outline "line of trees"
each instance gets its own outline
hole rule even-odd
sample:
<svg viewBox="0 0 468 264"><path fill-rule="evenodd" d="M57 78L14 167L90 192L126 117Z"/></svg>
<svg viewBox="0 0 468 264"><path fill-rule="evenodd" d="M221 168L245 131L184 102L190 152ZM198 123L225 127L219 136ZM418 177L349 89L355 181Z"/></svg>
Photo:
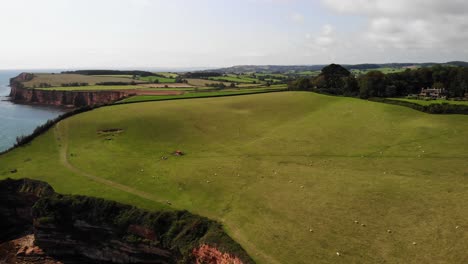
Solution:
<svg viewBox="0 0 468 264"><path fill-rule="evenodd" d="M183 75L184 78L204 78L215 77L219 77L223 75L222 73L218 72L200 71L202 72L188 72Z"/></svg>
<svg viewBox="0 0 468 264"><path fill-rule="evenodd" d="M71 83L62 83L61 86L64 87L72 87L87 86L90 84L88 83L73 82Z"/></svg>
<svg viewBox="0 0 468 264"><path fill-rule="evenodd" d="M134 71L130 71L110 70L78 70L76 71L64 71L61 73L66 74L71 74L92 75L130 75L146 77L151 76L160 76L152 72L144 71L137 71L139 70Z"/></svg>
<svg viewBox="0 0 468 264"><path fill-rule="evenodd" d="M407 96L411 94L418 94L422 88L444 88L447 92L448 96L452 98L463 97L468 93L468 68L464 67L443 66L439 65L411 70L409 69L398 73L384 74L379 71L371 71L356 78L355 76L342 66L336 64L332 64L322 69L322 74L314 78L299 78L294 81L289 83L289 90L297 90L314 91L329 94L351 96L358 96L362 98L379 97L388 97Z"/></svg>

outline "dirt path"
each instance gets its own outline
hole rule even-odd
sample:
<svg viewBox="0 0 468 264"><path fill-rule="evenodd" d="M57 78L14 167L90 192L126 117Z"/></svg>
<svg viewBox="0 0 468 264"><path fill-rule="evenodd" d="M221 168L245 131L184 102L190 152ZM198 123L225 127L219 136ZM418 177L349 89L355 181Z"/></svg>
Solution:
<svg viewBox="0 0 468 264"><path fill-rule="evenodd" d="M152 201L162 204L167 204L167 202L157 198L153 195L113 181L99 177L83 171L75 167L69 162L68 157L68 128L67 123L62 121L58 123L54 129L54 132L59 143L59 149L60 163L68 169L78 175L83 176L89 179L107 186L129 193L143 198Z"/></svg>

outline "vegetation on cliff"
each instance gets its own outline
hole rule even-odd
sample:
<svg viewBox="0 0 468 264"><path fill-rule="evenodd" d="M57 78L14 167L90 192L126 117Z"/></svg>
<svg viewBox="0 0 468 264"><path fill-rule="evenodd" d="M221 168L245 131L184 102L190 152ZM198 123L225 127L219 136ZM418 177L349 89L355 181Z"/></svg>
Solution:
<svg viewBox="0 0 468 264"><path fill-rule="evenodd" d="M22 229L29 219L30 226L34 225L34 232L36 236L36 244L44 250L53 254L58 254L58 259L66 252L59 241L68 237L68 241L73 240L82 247L100 247L96 243L104 244L116 239L122 243L145 245L150 248L165 250L172 253L163 257L171 263L193 263L196 256L191 253L204 245L208 245L216 250L236 257L246 264L253 262L240 245L231 239L224 231L220 224L209 219L192 214L186 211L167 210L163 211L149 211L107 200L83 196L64 195L58 194L46 183L27 179L14 180L8 179L0 181L0 195L3 199L0 203L0 226L3 232L8 231L3 228L10 228L16 223ZM21 222L11 212L26 210L32 208L32 215L25 215ZM82 223L85 227L94 226L92 230L81 229L76 223ZM4 201L17 201L12 204L5 204ZM73 250L74 255L81 252L77 250ZM10 221L3 224L4 220L16 220ZM105 260L107 259L94 259L94 261ZM100 234L99 229L106 231ZM156 249L154 255L158 254Z"/></svg>

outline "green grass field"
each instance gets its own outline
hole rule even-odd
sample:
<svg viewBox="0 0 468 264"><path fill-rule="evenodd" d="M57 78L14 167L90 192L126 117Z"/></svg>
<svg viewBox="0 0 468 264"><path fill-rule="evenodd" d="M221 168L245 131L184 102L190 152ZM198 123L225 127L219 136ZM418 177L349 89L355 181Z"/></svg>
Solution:
<svg viewBox="0 0 468 264"><path fill-rule="evenodd" d="M305 92L283 92L242 96L136 103L101 108L66 119L25 147L18 148L0 157L0 177L26 177L48 181L58 192L97 196L133 204L145 208L162 208L170 200L174 209L184 209L222 222L226 230L260 264L361 263L401 263L410 264L431 263L468 264L468 139L468 115L431 115L403 107L343 97L334 97ZM178 158L170 154L177 149L187 154ZM121 129L117 132L102 132L109 129ZM13 169L19 170L14 175L9 171Z"/></svg>
<svg viewBox="0 0 468 264"><path fill-rule="evenodd" d="M206 85L217 84L222 83L219 81L208 80L202 79L198 79L190 78L188 79L187 80L188 84L191 85L199 87L205 87ZM231 84L228 82L222 82L225 86L229 86Z"/></svg>
<svg viewBox="0 0 468 264"><path fill-rule="evenodd" d="M101 77L105 77L120 78L133 78L133 75L90 75L92 76Z"/></svg>
<svg viewBox="0 0 468 264"><path fill-rule="evenodd" d="M175 77L179 76L179 74L170 72L156 72L156 74L161 75L167 78L177 78Z"/></svg>
<svg viewBox="0 0 468 264"><path fill-rule="evenodd" d="M297 73L300 75L312 76L316 76L320 75L321 71L304 71Z"/></svg>
<svg viewBox="0 0 468 264"><path fill-rule="evenodd" d="M148 88L143 86L133 85L87 85L89 86L69 87L60 87L40 88L35 88L38 90L49 90L68 91L92 91L113 90L124 90L145 89L150 89Z"/></svg>
<svg viewBox="0 0 468 264"><path fill-rule="evenodd" d="M245 75L241 75L237 76L237 75L230 74L226 76L215 77L211 77L208 79L218 81L223 81L239 83L252 83L256 82L257 83L262 83L258 79L250 77Z"/></svg>
<svg viewBox="0 0 468 264"><path fill-rule="evenodd" d="M222 91L200 92L195 92L185 93L181 95L139 95L128 98L116 103L128 103L152 101L157 101L177 99L199 98L212 97L229 96L238 95L255 94L255 93L272 92L282 90L273 88L272 89L260 88L256 89L256 88L246 90L237 90L233 89L231 90L227 89Z"/></svg>
<svg viewBox="0 0 468 264"><path fill-rule="evenodd" d="M445 103L459 105L468 105L468 101L460 101L444 100L440 99L436 100L419 100L415 99L397 98L390 98L388 99L396 100L413 103L426 106L428 105L435 104L440 104Z"/></svg>
<svg viewBox="0 0 468 264"><path fill-rule="evenodd" d="M111 76L110 75L102 76L95 76L75 74L55 74L39 73L35 73L33 79L24 83L25 87L33 88L35 87L39 87L41 83L46 83L51 85L55 87L59 87L64 84L73 83L87 83L92 86L102 82L117 82L132 83L130 82L142 83L142 81L136 80L131 79L123 76L116 77L115 75Z"/></svg>
<svg viewBox="0 0 468 264"><path fill-rule="evenodd" d="M395 73L402 72L406 70L406 68L398 68L386 67L382 67L380 68L364 70L359 70L355 69L351 70L351 72L357 75L369 73L367 72L371 71L379 71L385 74Z"/></svg>
<svg viewBox="0 0 468 264"><path fill-rule="evenodd" d="M152 83L156 81L157 79L158 83L175 83L175 79L171 78L162 77L156 76L149 76L145 77L140 77L139 80L148 82Z"/></svg>

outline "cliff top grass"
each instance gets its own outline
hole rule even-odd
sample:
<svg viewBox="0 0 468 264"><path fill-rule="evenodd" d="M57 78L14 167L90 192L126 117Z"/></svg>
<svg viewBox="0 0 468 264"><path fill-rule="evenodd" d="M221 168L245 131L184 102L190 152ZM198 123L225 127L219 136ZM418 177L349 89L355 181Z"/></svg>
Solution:
<svg viewBox="0 0 468 264"><path fill-rule="evenodd" d="M221 97L226 96L245 95L252 94L274 92L284 90L283 86L278 88L262 88L240 89L226 89L221 91L217 91L195 92L194 91L185 93L180 95L138 95L127 98L117 102L117 104L122 103L133 103L138 102L157 101L177 99L203 98L210 97Z"/></svg>
<svg viewBox="0 0 468 264"><path fill-rule="evenodd" d="M143 81L135 80L127 78L122 77L100 76L95 76L75 74L54 74L38 73L34 73L34 78L31 80L23 83L25 87L32 88L39 88L41 84L45 83L50 85L54 87L60 87L64 84L73 83L86 83L90 85L96 85L97 83L108 82L112 82L133 83L131 82L140 83L146 83Z"/></svg>
<svg viewBox="0 0 468 264"><path fill-rule="evenodd" d="M468 191L468 115L431 115L404 107L349 98L328 96L305 92L283 92L254 95L138 103L104 107L66 119L28 145L0 156L0 177L27 177L48 181L59 193L95 196L151 209L166 208L183 209L221 222L229 235L242 245L258 263L347 263L466 263L468 243ZM98 133L120 128L120 133ZM177 156L172 153L181 150L185 155Z"/></svg>
<svg viewBox="0 0 468 264"><path fill-rule="evenodd" d="M185 87L162 87L154 88L146 86L140 85L89 85L85 86L60 87L38 88L35 89L39 90L45 90L68 91L110 91L115 90L113 91L122 90L137 90L160 91L193 91L195 88Z"/></svg>

